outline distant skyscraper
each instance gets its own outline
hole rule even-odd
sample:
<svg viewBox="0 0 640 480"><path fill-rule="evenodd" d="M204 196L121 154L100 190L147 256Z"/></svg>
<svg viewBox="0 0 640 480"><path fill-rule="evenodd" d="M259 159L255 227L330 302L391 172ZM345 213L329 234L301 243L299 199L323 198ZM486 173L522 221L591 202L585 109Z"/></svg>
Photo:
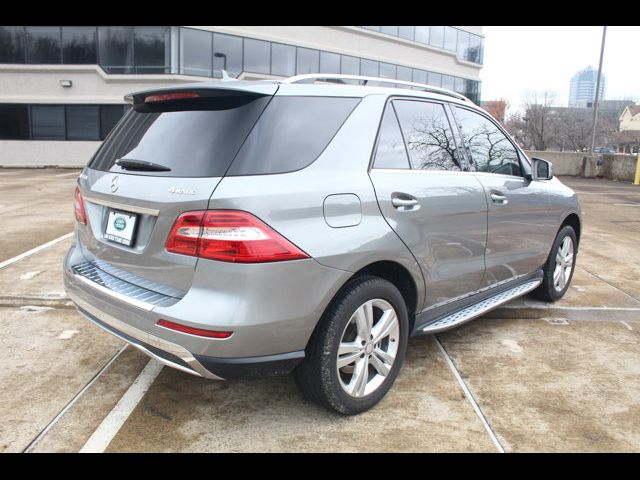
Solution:
<svg viewBox="0 0 640 480"><path fill-rule="evenodd" d="M576 73L572 78L570 84L569 103L569 107L586 107L591 108L594 102L597 79L597 70L590 66L585 69ZM601 101L604 97L606 81L604 75L602 75L600 84L599 101Z"/></svg>

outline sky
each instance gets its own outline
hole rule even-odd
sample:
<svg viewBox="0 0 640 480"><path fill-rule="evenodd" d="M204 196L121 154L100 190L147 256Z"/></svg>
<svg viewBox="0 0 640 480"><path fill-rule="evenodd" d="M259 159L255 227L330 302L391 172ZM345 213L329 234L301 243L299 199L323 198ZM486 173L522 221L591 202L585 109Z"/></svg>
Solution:
<svg viewBox="0 0 640 480"><path fill-rule="evenodd" d="M567 106L570 80L574 74L590 65L597 70L602 37L602 26L484 26L485 43L484 64L480 74L482 82L481 100L508 99L510 112L520 109L525 92L549 90L555 93L558 106ZM640 63L637 56L637 49L640 44L640 26L608 26L606 35L603 70L606 80L605 99L617 100L630 98L640 102Z"/></svg>

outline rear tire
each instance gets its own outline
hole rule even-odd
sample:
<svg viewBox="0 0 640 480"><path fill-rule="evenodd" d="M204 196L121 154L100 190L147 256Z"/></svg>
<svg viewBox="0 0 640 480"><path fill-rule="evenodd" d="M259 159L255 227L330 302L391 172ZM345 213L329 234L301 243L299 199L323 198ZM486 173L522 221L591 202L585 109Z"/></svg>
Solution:
<svg viewBox="0 0 640 480"><path fill-rule="evenodd" d="M374 276L362 276L351 281L344 287L324 313L307 346L305 360L294 370L294 377L299 388L307 398L329 409L345 415L354 415L370 409L382 399L393 383L399 372L405 357L408 334L408 315L404 299L398 289L388 281Z"/></svg>
<svg viewBox="0 0 640 480"><path fill-rule="evenodd" d="M548 258L543 268L544 273L544 277L540 286L533 292L535 296L542 300L549 302L554 302L563 297L567 290L571 281L575 267L577 239L575 232L571 226L565 225L558 233L552 247Z"/></svg>

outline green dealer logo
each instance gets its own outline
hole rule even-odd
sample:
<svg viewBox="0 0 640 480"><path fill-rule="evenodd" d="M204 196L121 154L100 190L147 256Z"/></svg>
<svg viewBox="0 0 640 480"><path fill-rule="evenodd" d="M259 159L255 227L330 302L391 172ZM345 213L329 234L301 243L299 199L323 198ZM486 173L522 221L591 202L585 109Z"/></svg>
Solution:
<svg viewBox="0 0 640 480"><path fill-rule="evenodd" d="M119 217L115 219L113 224L116 229L120 231L124 230L126 227L126 221L121 217Z"/></svg>

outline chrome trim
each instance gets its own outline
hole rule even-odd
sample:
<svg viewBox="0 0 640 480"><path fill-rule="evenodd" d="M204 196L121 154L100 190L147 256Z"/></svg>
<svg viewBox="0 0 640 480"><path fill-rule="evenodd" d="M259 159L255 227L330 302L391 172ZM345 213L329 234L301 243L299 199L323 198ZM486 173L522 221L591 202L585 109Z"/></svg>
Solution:
<svg viewBox="0 0 640 480"><path fill-rule="evenodd" d="M134 299L118 292L112 290L97 283L92 281L85 277L72 272L69 272L73 279L79 281L88 286L106 295L133 306L148 312L152 311L157 306L140 300Z"/></svg>
<svg viewBox="0 0 640 480"><path fill-rule="evenodd" d="M98 198L88 195L83 195L85 201L95 204L101 205L121 210L143 214L146 214L154 216L158 216L160 212L159 210L135 205L127 204L120 203L109 200Z"/></svg>
<svg viewBox="0 0 640 480"><path fill-rule="evenodd" d="M392 79L387 79L379 77L362 76L358 75L334 74L319 74L308 74L293 76L279 82L283 84L288 84L301 83L310 80L361 80L365 82L363 86L366 86L366 82L374 82L417 87L427 92L435 93L451 97L471 103L473 103L470 99L465 96L454 91L425 84Z"/></svg>
<svg viewBox="0 0 640 480"><path fill-rule="evenodd" d="M511 300L521 296L535 289L542 283L542 279L535 279L497 294L444 317L422 328L422 333L437 333L458 326L478 317Z"/></svg>
<svg viewBox="0 0 640 480"><path fill-rule="evenodd" d="M210 379L223 380L222 378L215 375L202 366L187 349L181 346L135 328L98 309L82 299L76 294L72 290L68 290L67 293L70 299L78 306L101 321L119 331L140 341L151 345L178 357L193 369L193 370L160 357L144 347L125 338L95 322L92 322L99 326L109 333L117 337L155 359L166 365L188 373ZM90 317L86 317L90 320L93 321Z"/></svg>

